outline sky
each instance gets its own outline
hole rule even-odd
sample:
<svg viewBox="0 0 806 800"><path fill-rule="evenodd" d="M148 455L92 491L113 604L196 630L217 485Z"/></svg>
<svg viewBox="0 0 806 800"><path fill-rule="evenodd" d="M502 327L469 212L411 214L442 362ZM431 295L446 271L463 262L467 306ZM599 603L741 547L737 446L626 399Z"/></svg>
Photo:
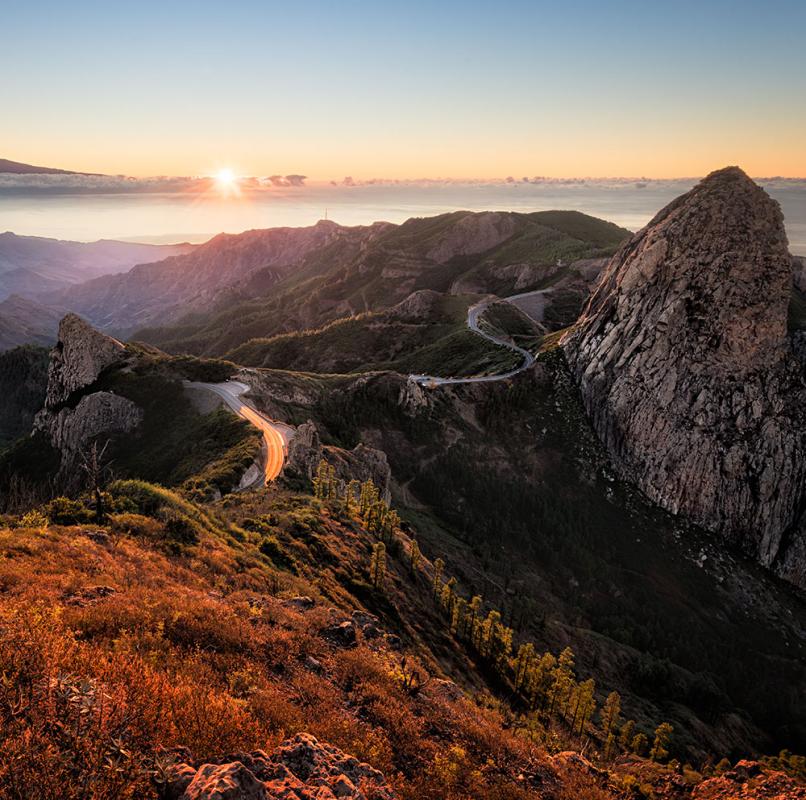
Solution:
<svg viewBox="0 0 806 800"><path fill-rule="evenodd" d="M208 175L226 167L242 175L301 174L315 180L389 178L486 178L510 176L699 176L727 164L740 164L750 175L806 177L806 3L801 0L684 0L673 3L621 0L590 2L409 0L405 2L232 0L220 1L54 2L0 0L0 158L81 171L134 175Z"/></svg>

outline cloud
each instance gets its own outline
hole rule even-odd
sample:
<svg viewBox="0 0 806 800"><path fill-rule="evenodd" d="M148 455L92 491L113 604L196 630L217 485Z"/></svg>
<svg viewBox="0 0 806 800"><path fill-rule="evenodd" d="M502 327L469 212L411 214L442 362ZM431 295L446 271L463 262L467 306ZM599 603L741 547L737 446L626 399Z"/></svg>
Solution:
<svg viewBox="0 0 806 800"><path fill-rule="evenodd" d="M30 174L0 173L0 195L119 194L199 194L217 189L215 179L210 177L158 176L143 178L137 178L120 175L58 174ZM246 177L238 180L241 191L264 191L276 188L305 187L306 176L298 174L284 175L276 175L266 178Z"/></svg>

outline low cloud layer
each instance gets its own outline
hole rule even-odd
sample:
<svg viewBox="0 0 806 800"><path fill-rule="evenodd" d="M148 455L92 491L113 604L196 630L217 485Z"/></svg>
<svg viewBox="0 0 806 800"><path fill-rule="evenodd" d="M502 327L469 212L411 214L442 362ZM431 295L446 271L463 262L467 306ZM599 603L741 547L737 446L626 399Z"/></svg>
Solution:
<svg viewBox="0 0 806 800"><path fill-rule="evenodd" d="M650 186L681 186L694 184L696 178L660 180L636 177L590 178L553 178L542 176L509 176L493 179L460 179L438 178L400 179L377 178L359 179L348 176L338 180L310 181L307 176L299 174L275 175L263 177L246 177L238 179L238 188L245 193L275 192L279 190L303 190L322 186L349 189L365 187L406 187L417 188L462 186L475 187L582 187L588 186L644 188ZM0 173L0 195L17 196L88 194L177 194L200 195L217 192L216 179L211 177L183 177L161 176L142 178L81 174L24 174ZM804 179L771 178L756 178L763 185L770 187L804 185Z"/></svg>

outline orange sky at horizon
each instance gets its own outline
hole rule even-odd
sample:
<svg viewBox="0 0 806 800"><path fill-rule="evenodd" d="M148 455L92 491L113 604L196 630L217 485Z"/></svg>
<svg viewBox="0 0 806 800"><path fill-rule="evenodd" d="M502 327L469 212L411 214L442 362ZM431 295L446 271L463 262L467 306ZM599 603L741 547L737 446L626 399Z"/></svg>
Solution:
<svg viewBox="0 0 806 800"><path fill-rule="evenodd" d="M753 178L806 178L806 157L793 154L790 161L780 158L780 154L740 157L731 157L724 154L682 159L678 162L621 159L610 161L606 167L600 162L592 163L590 159L554 159L549 165L536 160L525 161L502 160L498 169L494 163L481 169L479 164L446 163L442 160L428 171L428 165L413 164L407 169L362 167L357 163L345 163L340 171L300 167L299 161L291 160L288 166L258 158L208 158L196 162L183 157L175 160L145 156L141 159L98 158L97 153L84 155L65 151L50 153L47 148L32 150L26 147L23 152L2 152L2 157L28 164L77 172L145 178L160 176L215 177L221 170L231 170L237 177L260 177L278 174L303 174L312 182L340 181L347 176L360 180L382 179L397 180L441 179L452 180L496 180L511 176L517 178L538 176L553 179L596 179L619 178L672 179L697 178L726 166L737 165Z"/></svg>

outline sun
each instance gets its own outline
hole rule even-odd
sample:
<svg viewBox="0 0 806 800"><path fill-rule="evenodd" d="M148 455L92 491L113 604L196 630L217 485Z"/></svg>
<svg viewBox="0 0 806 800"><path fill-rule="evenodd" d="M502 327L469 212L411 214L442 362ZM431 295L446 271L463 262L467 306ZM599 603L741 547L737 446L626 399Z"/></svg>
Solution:
<svg viewBox="0 0 806 800"><path fill-rule="evenodd" d="M228 168L223 168L216 173L215 179L218 186L223 190L230 190L236 185L236 177L233 171Z"/></svg>

